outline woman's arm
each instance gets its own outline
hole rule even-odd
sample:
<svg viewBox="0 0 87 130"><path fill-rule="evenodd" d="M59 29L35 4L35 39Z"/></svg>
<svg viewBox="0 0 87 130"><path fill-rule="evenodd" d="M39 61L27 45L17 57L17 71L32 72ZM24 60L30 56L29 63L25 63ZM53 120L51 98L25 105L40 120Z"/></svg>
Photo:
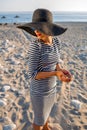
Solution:
<svg viewBox="0 0 87 130"><path fill-rule="evenodd" d="M28 74L30 79L31 77L34 78L35 78L36 74L37 76L38 70L39 69L37 69L39 65L40 53L40 48L37 42L35 41L33 41L33 42L29 44L29 52L28 53L29 57L28 61L29 69Z"/></svg>
<svg viewBox="0 0 87 130"><path fill-rule="evenodd" d="M57 64L56 67L57 72L58 70L62 70L62 68L60 64Z"/></svg>
<svg viewBox="0 0 87 130"><path fill-rule="evenodd" d="M38 72L35 78L35 79L40 80L38 79L43 79L48 78L52 76L56 76L57 72L58 71L54 71L50 72Z"/></svg>
<svg viewBox="0 0 87 130"><path fill-rule="evenodd" d="M38 72L35 78L36 80L45 79L53 76L57 76L58 79L64 82L70 82L71 80L72 79L68 77L60 70L61 71L57 71L47 72Z"/></svg>

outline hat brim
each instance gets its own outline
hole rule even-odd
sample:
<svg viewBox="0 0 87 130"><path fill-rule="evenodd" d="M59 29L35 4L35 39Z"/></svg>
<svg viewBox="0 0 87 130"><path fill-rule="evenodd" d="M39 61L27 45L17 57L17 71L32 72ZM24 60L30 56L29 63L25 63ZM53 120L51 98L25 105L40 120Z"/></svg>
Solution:
<svg viewBox="0 0 87 130"><path fill-rule="evenodd" d="M56 24L47 22L33 22L29 23L17 26L17 28L18 28L22 29L26 31L34 36L36 36L35 31L34 33L34 29L39 31L47 35L51 36L55 36L63 34L67 29L68 28L64 28Z"/></svg>

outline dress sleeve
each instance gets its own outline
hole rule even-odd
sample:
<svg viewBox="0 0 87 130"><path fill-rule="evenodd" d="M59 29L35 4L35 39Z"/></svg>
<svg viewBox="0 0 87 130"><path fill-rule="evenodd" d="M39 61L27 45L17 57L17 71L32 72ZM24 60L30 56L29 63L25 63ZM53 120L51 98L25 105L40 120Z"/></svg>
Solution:
<svg viewBox="0 0 87 130"><path fill-rule="evenodd" d="M39 63L40 57L40 48L38 44L39 43L33 42L31 44L30 42L29 49L29 54L28 52L29 56L29 65L28 63L29 67L29 72L28 75L29 73L29 78L35 78L36 74L37 76Z"/></svg>

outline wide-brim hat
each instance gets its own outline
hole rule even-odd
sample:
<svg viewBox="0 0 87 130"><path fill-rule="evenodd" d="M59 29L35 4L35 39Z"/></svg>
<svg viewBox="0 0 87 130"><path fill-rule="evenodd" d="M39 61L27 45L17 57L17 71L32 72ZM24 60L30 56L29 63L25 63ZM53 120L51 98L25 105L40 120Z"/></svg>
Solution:
<svg viewBox="0 0 87 130"><path fill-rule="evenodd" d="M35 32L33 31L37 30L47 35L51 36L55 36L63 34L67 29L68 28L64 28L54 23L53 22L53 18L52 14L49 10L45 9L36 9L33 14L32 18L32 22L17 26L18 28L22 29L35 36L36 36Z"/></svg>

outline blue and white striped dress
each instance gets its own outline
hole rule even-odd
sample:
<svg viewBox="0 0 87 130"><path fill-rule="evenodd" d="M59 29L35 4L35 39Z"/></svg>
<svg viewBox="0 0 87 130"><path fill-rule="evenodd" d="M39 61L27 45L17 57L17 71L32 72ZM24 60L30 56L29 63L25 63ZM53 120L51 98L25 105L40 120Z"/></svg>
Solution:
<svg viewBox="0 0 87 130"><path fill-rule="evenodd" d="M54 104L54 103L56 96L56 80L57 80L56 76L53 76L48 78L36 80L35 77L36 76L38 72L55 71L56 67L56 64L59 63L60 56L59 53L59 46L60 44L58 39L57 38L53 38L53 41L52 45L45 44L41 41L36 40L31 43L30 42L29 49L29 76L31 77L30 88L30 92L31 100L33 108L34 114L34 123L38 125L44 125L46 122L49 115Z"/></svg>

